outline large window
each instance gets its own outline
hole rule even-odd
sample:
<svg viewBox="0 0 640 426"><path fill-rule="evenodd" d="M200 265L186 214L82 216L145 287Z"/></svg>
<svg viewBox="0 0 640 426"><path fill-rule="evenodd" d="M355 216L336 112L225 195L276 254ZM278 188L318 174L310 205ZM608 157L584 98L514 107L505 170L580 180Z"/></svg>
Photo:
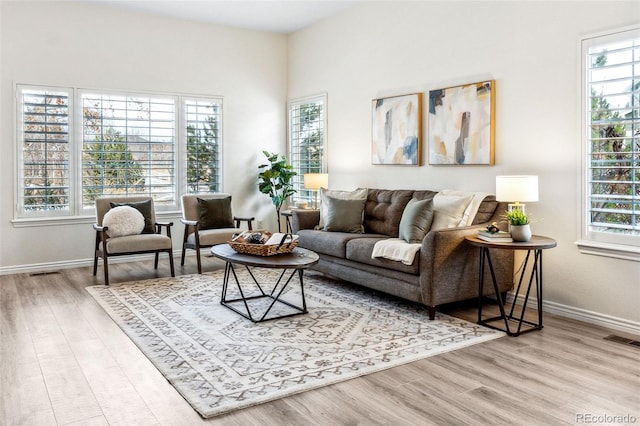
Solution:
<svg viewBox="0 0 640 426"><path fill-rule="evenodd" d="M49 88L17 85L18 110L19 168L18 200L17 217L78 216L89 213L93 209L96 198L105 195L152 195L159 210L177 209L180 195L186 193L206 193L220 191L221 99L185 97L171 94L147 94L117 93L69 88Z"/></svg>
<svg viewBox="0 0 640 426"><path fill-rule="evenodd" d="M304 189L303 175L309 173L326 173L326 95L321 95L308 98L294 100L289 102L289 159L297 175L293 179L294 188L297 192L295 196L295 200L306 200L312 205L316 195L314 190Z"/></svg>
<svg viewBox="0 0 640 426"><path fill-rule="evenodd" d="M589 246L588 242L617 245L616 250L626 250L640 253L640 29L636 28L582 39L582 56L584 61L583 88L583 106L585 113L583 146L585 147L583 209L582 244Z"/></svg>

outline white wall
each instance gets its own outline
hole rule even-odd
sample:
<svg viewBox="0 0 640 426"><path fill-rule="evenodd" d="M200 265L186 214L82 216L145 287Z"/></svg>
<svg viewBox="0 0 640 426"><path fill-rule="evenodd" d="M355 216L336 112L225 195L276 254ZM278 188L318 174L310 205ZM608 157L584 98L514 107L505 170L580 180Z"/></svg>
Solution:
<svg viewBox="0 0 640 426"><path fill-rule="evenodd" d="M595 317L640 330L640 263L580 254L574 244L578 237L580 161L578 36L604 29L637 23L640 15L640 2L366 2L289 37L288 96L292 98L323 92L328 92L328 145L330 187L349 189L357 187L434 189L451 188L494 192L496 174L537 174L540 178L540 202L527 206L538 220L533 226L534 233L555 238L559 246L544 253L545 302L558 310L569 309L575 314ZM497 87L496 166L374 166L370 164L370 99L422 91L495 78ZM423 159L428 160L423 147Z"/></svg>
<svg viewBox="0 0 640 426"><path fill-rule="evenodd" d="M224 190L233 194L236 214L254 214L263 220L276 218L269 200L255 189L255 173L245 173L260 163L262 149L284 151L286 99L327 92L329 105L329 170L331 187L348 189L358 187L493 190L495 175L527 173L540 175L541 201L528 207L538 219L533 231L558 239L558 247L545 252L545 301L555 306L636 327L640 322L640 263L579 254L574 244L578 234L579 176L579 98L578 35L636 22L640 12L640 2L366 2L288 37L277 35L195 23L108 8L97 4L1 1L0 10L0 273L85 261L91 257L93 237L89 224L20 228L13 227L15 138L12 94L14 83L85 86L96 88L183 92L224 96ZM382 96L415 92L491 78L497 81L496 166L400 167L370 166L370 100ZM182 229L177 225L175 244L178 248Z"/></svg>
<svg viewBox="0 0 640 426"><path fill-rule="evenodd" d="M257 191L257 165L263 161L262 149L284 153L286 134L286 35L240 30L173 19L107 7L97 4L68 2L2 1L1 4L0 133L0 272L86 261L92 256L94 234L89 222L71 225L19 228L12 226L15 187L14 164L15 152L13 87L15 83L71 86L94 88L175 92L224 96L223 127L224 159L223 190L233 194L234 212L239 215L256 215L259 219L275 221L275 211L269 198ZM180 248L182 231L177 214L172 217L174 223L174 248Z"/></svg>

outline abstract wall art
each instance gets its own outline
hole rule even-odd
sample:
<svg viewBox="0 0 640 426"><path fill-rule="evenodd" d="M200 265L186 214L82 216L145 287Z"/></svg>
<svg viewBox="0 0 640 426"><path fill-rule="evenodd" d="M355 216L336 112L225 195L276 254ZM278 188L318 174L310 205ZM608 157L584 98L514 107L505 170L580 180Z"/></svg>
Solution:
<svg viewBox="0 0 640 426"><path fill-rule="evenodd" d="M411 165L421 165L421 155L422 97L420 93L377 99L372 100L372 150L371 154L372 164Z"/></svg>
<svg viewBox="0 0 640 426"><path fill-rule="evenodd" d="M429 165L494 165L494 159L495 80L481 82L429 91L429 96L428 137Z"/></svg>

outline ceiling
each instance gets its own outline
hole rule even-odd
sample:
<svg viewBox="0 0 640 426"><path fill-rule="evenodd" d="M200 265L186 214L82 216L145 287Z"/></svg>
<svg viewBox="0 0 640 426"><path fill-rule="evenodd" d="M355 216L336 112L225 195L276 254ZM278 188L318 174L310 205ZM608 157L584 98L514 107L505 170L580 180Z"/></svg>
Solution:
<svg viewBox="0 0 640 426"><path fill-rule="evenodd" d="M125 8L189 20L212 23L234 27L287 34L296 31L352 6L357 0L324 1L320 0L295 0L281 1L265 0L259 1L239 0L87 0L113 7Z"/></svg>

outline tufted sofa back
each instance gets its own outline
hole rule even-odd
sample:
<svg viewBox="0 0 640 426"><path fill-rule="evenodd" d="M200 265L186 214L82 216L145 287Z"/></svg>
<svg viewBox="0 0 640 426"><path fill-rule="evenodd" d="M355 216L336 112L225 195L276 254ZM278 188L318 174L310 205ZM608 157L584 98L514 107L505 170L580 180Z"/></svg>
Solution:
<svg viewBox="0 0 640 426"><path fill-rule="evenodd" d="M367 199L365 204L363 224L366 233L373 233L387 235L387 236L397 238L399 233L399 226L403 211L409 201L413 198L420 200L431 199L438 193L436 191L422 190L400 190L368 189ZM478 224L487 222L493 215L499 203L495 200L495 196L487 196L482 202L474 219L473 224Z"/></svg>
<svg viewBox="0 0 640 426"><path fill-rule="evenodd" d="M396 190L368 189L368 193L367 200L365 204L363 224L365 229L365 233L373 233L387 235L391 237L397 237L399 232L399 224L405 207L413 195L414 190Z"/></svg>

